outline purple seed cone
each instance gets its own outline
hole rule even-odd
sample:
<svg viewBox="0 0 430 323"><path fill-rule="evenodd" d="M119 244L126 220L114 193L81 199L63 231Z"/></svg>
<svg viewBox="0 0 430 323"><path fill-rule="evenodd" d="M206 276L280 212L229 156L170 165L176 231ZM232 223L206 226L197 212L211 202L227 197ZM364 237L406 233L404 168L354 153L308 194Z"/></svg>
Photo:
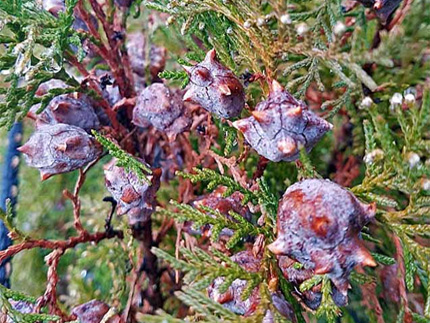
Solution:
<svg viewBox="0 0 430 323"><path fill-rule="evenodd" d="M303 264L306 270L312 270L314 274L327 274L334 285L338 302L343 303L347 302L348 277L355 265L370 266L377 265L369 252L365 247L359 237L361 229L374 217L376 208L374 204L367 205L361 202L350 192L339 185L328 180L308 179L297 183L289 187L281 199L278 210L277 225L277 240L267 247L275 254L279 256L287 256Z"/></svg>
<svg viewBox="0 0 430 323"><path fill-rule="evenodd" d="M192 67L184 67L188 72L190 79L190 83L187 91L184 96L184 101L189 101L198 104L206 110L220 117L226 118L230 118L239 116L245 104L245 95L243 87L241 83L231 70L222 65L217 59L215 50L213 49L207 53L204 61Z"/></svg>
<svg viewBox="0 0 430 323"><path fill-rule="evenodd" d="M133 111L133 123L142 127L146 127L148 122L158 130L164 132L170 137L174 138L178 134L188 130L191 124L191 119L188 115L179 91L172 91L162 83L154 83L141 92L137 99L136 105Z"/></svg>
<svg viewBox="0 0 430 323"><path fill-rule="evenodd" d="M236 121L232 124L244 134L245 140L256 150L258 154L274 162L285 161L293 161L299 158L299 148L303 147L309 152L327 131L331 129L332 125L312 112L308 110L304 103L295 99L291 94L284 90L278 82L274 81L273 88L268 98L258 104L252 116L248 118Z"/></svg>
<svg viewBox="0 0 430 323"><path fill-rule="evenodd" d="M96 140L82 129L75 126L64 124L55 124L53 125L46 125L38 128L32 135L26 144L18 148L24 155L28 165L39 169L41 174L41 179L44 180L53 175L72 171L82 167L95 159L102 154L102 149Z"/></svg>
<svg viewBox="0 0 430 323"><path fill-rule="evenodd" d="M154 170L152 175L147 177L151 180L152 185L138 178L136 174L125 171L125 169L116 165L116 160L112 160L112 162L106 165L104 170L106 187L112 195L114 199L118 202L117 213L119 215L128 214L129 226L133 226L139 223L144 223L150 219L151 214L155 211L156 203L156 193L160 184L159 178L161 174L158 170Z"/></svg>

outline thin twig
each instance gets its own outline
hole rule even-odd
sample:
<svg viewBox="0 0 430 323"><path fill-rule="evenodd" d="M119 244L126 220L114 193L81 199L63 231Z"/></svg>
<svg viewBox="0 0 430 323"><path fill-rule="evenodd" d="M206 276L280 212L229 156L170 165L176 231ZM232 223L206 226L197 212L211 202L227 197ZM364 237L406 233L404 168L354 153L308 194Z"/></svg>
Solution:
<svg viewBox="0 0 430 323"><path fill-rule="evenodd" d="M11 246L5 250L0 251L0 264L6 259L15 255L24 250L36 248L49 249L53 250L58 249L65 250L73 248L77 245L83 243L87 243L91 242L96 244L102 240L117 237L121 239L123 238L123 232L121 231L113 230L109 232L97 232L95 233L77 236L72 237L66 240L37 240L29 239L17 244Z"/></svg>
<svg viewBox="0 0 430 323"><path fill-rule="evenodd" d="M396 259L398 266L398 272L399 292L401 299L401 303L404 310L404 318L403 323L412 323L412 318L408 303L405 280L405 268L403 250L399 236L393 235L396 251Z"/></svg>

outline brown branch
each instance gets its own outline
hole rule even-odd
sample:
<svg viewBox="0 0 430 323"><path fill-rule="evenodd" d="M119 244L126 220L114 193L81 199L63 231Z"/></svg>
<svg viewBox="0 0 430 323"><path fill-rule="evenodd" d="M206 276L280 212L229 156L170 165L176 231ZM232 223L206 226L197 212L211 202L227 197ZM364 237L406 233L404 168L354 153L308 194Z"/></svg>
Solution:
<svg viewBox="0 0 430 323"><path fill-rule="evenodd" d="M154 242L156 246L158 246L166 235L167 235L168 231L174 226L175 222L173 218L169 218L165 217L163 221L158 232Z"/></svg>
<svg viewBox="0 0 430 323"><path fill-rule="evenodd" d="M88 165L85 169L81 168L79 170L79 174L74 190L73 194L69 191L67 189L63 190L63 195L71 200L73 205L74 226L79 235L84 235L88 233L84 228L82 224L80 219L81 203L79 198L79 194L82 187L85 181L86 177L86 173L101 159L102 155L90 163Z"/></svg>
<svg viewBox="0 0 430 323"><path fill-rule="evenodd" d="M61 310L58 305L56 288L59 281L58 270L57 270L60 258L64 254L64 250L60 249L56 249L49 254L45 259L47 265L49 266L47 274L47 286L44 295L38 299L36 306L36 312L40 312L42 308L48 305L49 309L49 313L61 317L63 321L67 321L69 316Z"/></svg>
<svg viewBox="0 0 430 323"><path fill-rule="evenodd" d="M133 236L140 242L140 246L142 250L144 259L140 271L145 273L149 281L147 288L143 294L145 298L151 306L153 311L162 307L163 303L163 299L161 291L159 271L157 257L151 252L151 248L154 246L154 242L152 234L152 219L144 223L140 223L132 227Z"/></svg>
<svg viewBox="0 0 430 323"><path fill-rule="evenodd" d="M98 2L94 0L88 0L102 26L108 42L109 50L102 44L94 44L93 48L107 63L110 67L123 97L130 97L134 95L134 91L131 85L130 75L126 75L119 50L121 43L117 42L114 31L111 24L107 21L105 13ZM98 31L97 32L91 22L91 16L85 11L83 18L91 33L96 39L100 40L102 39ZM81 5L79 8L81 15L84 10ZM78 2L82 4L82 0Z"/></svg>
<svg viewBox="0 0 430 323"><path fill-rule="evenodd" d="M360 286L362 294L362 301L361 303L372 311L376 318L376 323L385 323L383 315L383 310L381 306L377 296L375 292L376 286L376 282L369 282L371 283L366 283ZM361 274L365 274L364 268L357 266L356 271Z"/></svg>
<svg viewBox="0 0 430 323"><path fill-rule="evenodd" d="M123 236L123 231L109 230L111 231L92 233L94 234L87 233L83 235L77 236L72 237L66 240L39 240L29 239L17 244L11 246L5 250L0 251L0 264L6 259L15 255L24 250L36 248L49 249L53 250L58 249L65 251L65 250L73 248L77 245L83 243L87 243L91 242L96 244L102 240L117 237L122 240Z"/></svg>
<svg viewBox="0 0 430 323"><path fill-rule="evenodd" d="M131 96L133 92L129 85L127 85L126 78L124 71L121 67L118 57L114 55L115 48L107 49L105 45L101 42L97 44L90 42L89 45L90 49L99 55L108 64L117 83L122 96L127 97ZM80 16L87 26L91 35L96 39L101 41L102 39L100 34L94 26L91 20L91 16L85 9L83 5L83 0L79 0L76 8ZM97 16L97 11L93 8L96 12ZM101 21L103 25L103 20L101 20ZM105 17L104 12L103 15Z"/></svg>
<svg viewBox="0 0 430 323"><path fill-rule="evenodd" d="M74 195L69 191L66 189L62 191L64 196L72 201L73 206L74 226L76 230L80 235L86 233L86 231L83 226L80 219L80 215L81 205L80 200L78 196ZM80 169L80 178L82 173Z"/></svg>
<svg viewBox="0 0 430 323"><path fill-rule="evenodd" d="M398 272L397 276L399 284L399 292L401 299L401 303L404 310L404 316L403 323L412 323L412 317L411 313L409 309L407 295L405 280L405 268L403 250L399 237L393 235L396 251L396 259L398 266Z"/></svg>

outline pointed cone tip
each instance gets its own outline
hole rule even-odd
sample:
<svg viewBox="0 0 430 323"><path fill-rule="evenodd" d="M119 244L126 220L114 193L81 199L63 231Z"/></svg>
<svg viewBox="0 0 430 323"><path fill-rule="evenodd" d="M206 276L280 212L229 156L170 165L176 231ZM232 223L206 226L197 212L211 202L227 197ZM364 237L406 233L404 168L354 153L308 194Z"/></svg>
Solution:
<svg viewBox="0 0 430 323"><path fill-rule="evenodd" d="M273 254L278 255L282 255L286 253L285 250L285 245L283 241L278 239L272 243L267 246L268 248Z"/></svg>
<svg viewBox="0 0 430 323"><path fill-rule="evenodd" d="M40 171L40 175L41 181L45 181L46 180L52 176L53 176L53 174L42 171Z"/></svg>
<svg viewBox="0 0 430 323"><path fill-rule="evenodd" d="M270 121L270 117L268 113L269 112L263 111L259 111L255 110L251 112L252 116L254 117L256 121L260 123L264 122L268 122Z"/></svg>
<svg viewBox="0 0 430 323"><path fill-rule="evenodd" d="M193 68L193 66L190 66L182 65L182 68L188 73L186 74L190 74Z"/></svg>
<svg viewBox="0 0 430 323"><path fill-rule="evenodd" d="M275 92L279 92L284 90L282 86L278 81L274 80L272 82L272 91Z"/></svg>
<svg viewBox="0 0 430 323"><path fill-rule="evenodd" d="M278 150L282 152L285 155L291 155L296 152L297 148L297 145L293 139L285 139L280 141L279 141L277 145Z"/></svg>
<svg viewBox="0 0 430 323"><path fill-rule="evenodd" d="M225 95L227 96L231 95L231 91L229 87L227 86L229 85L224 84L220 84L219 87L220 92Z"/></svg>
<svg viewBox="0 0 430 323"><path fill-rule="evenodd" d="M70 103L66 102L61 102L59 103L52 108L53 111L61 111L61 110L65 111L70 108Z"/></svg>
<svg viewBox="0 0 430 323"><path fill-rule="evenodd" d="M17 148L18 151L24 154L29 155L30 155L31 148L27 143Z"/></svg>
<svg viewBox="0 0 430 323"><path fill-rule="evenodd" d="M56 147L56 150L63 152L65 152L67 149L67 143L60 143L62 144L58 144Z"/></svg>
<svg viewBox="0 0 430 323"><path fill-rule="evenodd" d="M183 97L183 101L186 102L191 102L193 101L192 97L193 99L193 94L192 89L191 91L190 89L186 91Z"/></svg>
<svg viewBox="0 0 430 323"><path fill-rule="evenodd" d="M205 61L209 61L211 62L215 61L217 57L216 56L216 51L214 47L212 50L211 50L206 54Z"/></svg>
<svg viewBox="0 0 430 323"><path fill-rule="evenodd" d="M246 120L242 119L240 120L234 121L232 124L234 128L235 128L242 132L246 131L248 128L248 124Z"/></svg>
<svg viewBox="0 0 430 323"><path fill-rule="evenodd" d="M367 204L362 203L363 208L367 217L370 219L375 217L377 208L376 202L371 202L373 203Z"/></svg>
<svg viewBox="0 0 430 323"><path fill-rule="evenodd" d="M302 115L303 109L301 106L298 106L287 110L286 113L289 116L294 117L298 117Z"/></svg>
<svg viewBox="0 0 430 323"><path fill-rule="evenodd" d="M358 252L359 262L362 266L366 266L373 267L377 266L377 264L370 253L364 246L360 246Z"/></svg>

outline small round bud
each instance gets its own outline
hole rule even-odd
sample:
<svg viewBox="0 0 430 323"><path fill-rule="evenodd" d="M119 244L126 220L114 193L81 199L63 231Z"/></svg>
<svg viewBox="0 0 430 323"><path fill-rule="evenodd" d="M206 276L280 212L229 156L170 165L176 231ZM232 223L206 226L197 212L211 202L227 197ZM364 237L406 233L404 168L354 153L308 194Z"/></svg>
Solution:
<svg viewBox="0 0 430 323"><path fill-rule="evenodd" d="M296 31L299 36L303 36L308 33L309 29L308 25L305 23L301 23L296 26Z"/></svg>
<svg viewBox="0 0 430 323"><path fill-rule="evenodd" d="M148 70L154 80L158 77L158 73L165 69L164 68L166 63L167 51L164 47L160 47L150 44L149 53L146 52L148 41L143 33L139 32L127 34L127 38L126 47L133 73L135 73L141 77L145 77ZM173 19L168 24L174 23L174 17L168 17ZM146 56L149 54L149 57Z"/></svg>
<svg viewBox="0 0 430 323"><path fill-rule="evenodd" d="M384 156L384 152L380 149L375 149L364 156L363 161L367 164L372 164L376 161L381 160Z"/></svg>
<svg viewBox="0 0 430 323"><path fill-rule="evenodd" d="M403 95L400 93L396 93L391 97L390 102L392 106L397 106L402 104L403 100Z"/></svg>
<svg viewBox="0 0 430 323"><path fill-rule="evenodd" d="M409 164L409 167L412 168L416 167L420 162L420 157L417 153L411 152L410 151L407 155L407 159Z"/></svg>
<svg viewBox="0 0 430 323"><path fill-rule="evenodd" d="M248 21L247 19L244 23L244 28L247 29L251 28L252 24L252 21L248 19Z"/></svg>
<svg viewBox="0 0 430 323"><path fill-rule="evenodd" d="M170 89L162 83L154 83L147 87L138 95L135 107L133 111L133 117L132 122L136 125L143 127L147 126L148 122L158 130L166 133L170 138L174 139L176 135L185 131L188 130L191 124L191 120L185 107L182 100L182 91L177 91Z"/></svg>
<svg viewBox="0 0 430 323"><path fill-rule="evenodd" d="M283 14L280 18L281 23L284 24L291 24L292 22L292 20L289 14Z"/></svg>
<svg viewBox="0 0 430 323"><path fill-rule="evenodd" d="M168 26L174 23L175 19L173 16L169 16L166 21L166 25Z"/></svg>
<svg viewBox="0 0 430 323"><path fill-rule="evenodd" d="M369 96L366 96L361 102L360 106L358 107L361 109L363 109L370 108L374 102L373 101Z"/></svg>
<svg viewBox="0 0 430 323"><path fill-rule="evenodd" d="M13 310L22 315L23 314L29 314L36 313L35 310L35 305L29 302L20 300L21 301L17 301L10 299L9 302ZM2 311L1 310L0 315L1 322L9 323L18 322L10 316L6 311Z"/></svg>
<svg viewBox="0 0 430 323"><path fill-rule="evenodd" d="M416 100L414 94L410 93L408 94L406 94L404 100L405 98L405 102L408 104L414 104Z"/></svg>
<svg viewBox="0 0 430 323"><path fill-rule="evenodd" d="M230 311L234 313L248 317L256 312L262 300L260 296L260 287L256 287L248 294L248 298L243 299L243 296L247 289L247 280L236 279L230 283L228 289L222 294L221 289L225 282L225 278L218 276L207 289L208 295L211 299L219 303ZM279 315L279 314L291 321L294 315L291 305L287 302L282 294L277 289L276 283L272 278L269 282L270 300ZM235 262L244 270L248 272L255 273L259 271L261 266L261 256L254 254L252 250L245 250L233 255L230 259ZM275 322L272 309L268 309L265 314L264 318L260 322Z"/></svg>
<svg viewBox="0 0 430 323"><path fill-rule="evenodd" d="M334 27L333 26L333 31L335 35L340 36L345 33L346 29L346 27L344 23L340 21L337 21Z"/></svg>
<svg viewBox="0 0 430 323"><path fill-rule="evenodd" d="M160 172L153 171L152 175L148 176L152 184L150 184L138 178L136 174L125 169L120 165L116 159L111 159L113 160L104 166L105 184L107 189L118 204L116 210L117 214L120 215L127 214L128 218L128 223L130 226L134 226L140 223L145 223L150 218L156 207L156 193L160 185Z"/></svg>

